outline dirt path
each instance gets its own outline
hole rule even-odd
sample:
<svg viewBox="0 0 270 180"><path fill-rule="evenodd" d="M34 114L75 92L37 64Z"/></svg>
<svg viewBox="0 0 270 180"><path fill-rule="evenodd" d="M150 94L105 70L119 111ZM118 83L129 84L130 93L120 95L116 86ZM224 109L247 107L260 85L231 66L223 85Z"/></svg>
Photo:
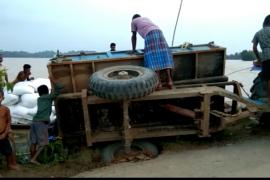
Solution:
<svg viewBox="0 0 270 180"><path fill-rule="evenodd" d="M157 158L151 160L132 163L131 162L115 164L90 171L84 172L77 175L74 177L270 177L270 163L269 159L270 149L270 135L267 136L251 138L235 144L229 144L218 147L217 146L191 150L177 151L164 150Z"/></svg>

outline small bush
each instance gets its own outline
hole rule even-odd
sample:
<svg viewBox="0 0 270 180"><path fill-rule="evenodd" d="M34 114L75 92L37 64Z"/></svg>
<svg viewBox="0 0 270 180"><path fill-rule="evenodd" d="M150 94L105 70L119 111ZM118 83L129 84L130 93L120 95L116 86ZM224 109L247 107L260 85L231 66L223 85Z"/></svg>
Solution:
<svg viewBox="0 0 270 180"><path fill-rule="evenodd" d="M62 140L61 138L57 138L49 142L49 145L45 147L38 157L37 159L40 163L45 164L55 164L63 162L68 159L68 150L63 147Z"/></svg>

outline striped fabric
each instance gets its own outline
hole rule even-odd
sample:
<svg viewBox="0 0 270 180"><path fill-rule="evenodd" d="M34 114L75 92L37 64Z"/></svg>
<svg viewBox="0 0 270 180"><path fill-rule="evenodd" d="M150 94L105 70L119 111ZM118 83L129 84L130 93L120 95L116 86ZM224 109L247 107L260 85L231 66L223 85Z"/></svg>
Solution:
<svg viewBox="0 0 270 180"><path fill-rule="evenodd" d="M160 70L169 68L173 68L174 66L172 54L164 37L163 34L160 30L152 30L147 34L145 39L144 66L154 70Z"/></svg>

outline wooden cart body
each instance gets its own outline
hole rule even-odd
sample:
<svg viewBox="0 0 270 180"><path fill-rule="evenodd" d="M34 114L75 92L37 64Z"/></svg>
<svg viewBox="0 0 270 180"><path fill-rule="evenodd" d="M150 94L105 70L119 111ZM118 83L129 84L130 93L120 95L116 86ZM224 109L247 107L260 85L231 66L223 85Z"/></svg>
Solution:
<svg viewBox="0 0 270 180"><path fill-rule="evenodd" d="M173 54L175 67L173 71L174 90L169 90L165 89L151 94L142 98L116 102L104 99L94 96L89 88L89 77L95 72L107 67L122 65L136 65L143 66L143 50L138 50L136 54L130 54L129 51L123 51L92 53L85 53L65 55L58 54L48 65L49 74L53 75L56 79L64 85L64 90L55 103L57 118L60 134L63 138L74 137L81 137L88 147L94 145L92 143L123 140L128 147L134 139L138 139L193 134L197 134L202 137L208 137L212 133L223 129L229 124L237 122L239 120L252 115L257 109L256 105L251 101L242 97L239 83L234 81L229 83L228 77L224 75L225 69L225 63L226 49L222 47L217 46L212 43L198 45L191 45L185 48L179 47L170 47ZM225 98L232 101L231 108L226 107ZM239 111L238 106L239 102L245 105L245 109ZM107 127L101 127L101 121L109 121ZM227 91L225 86L233 86L233 92ZM169 110L163 108L169 106Z"/></svg>

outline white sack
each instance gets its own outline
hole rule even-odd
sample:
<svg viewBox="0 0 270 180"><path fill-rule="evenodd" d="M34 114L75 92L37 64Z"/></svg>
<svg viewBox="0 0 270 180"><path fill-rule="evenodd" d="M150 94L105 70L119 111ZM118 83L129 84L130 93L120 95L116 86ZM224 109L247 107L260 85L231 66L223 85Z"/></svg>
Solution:
<svg viewBox="0 0 270 180"><path fill-rule="evenodd" d="M27 108L18 104L17 105L10 107L11 116L16 118L20 118L24 119L31 120L33 119L33 115L29 114L30 110Z"/></svg>
<svg viewBox="0 0 270 180"><path fill-rule="evenodd" d="M56 112L54 104L52 107L52 113L55 114Z"/></svg>
<svg viewBox="0 0 270 180"><path fill-rule="evenodd" d="M15 95L19 95L18 96L25 94L33 94L35 92L34 88L31 84L31 81L26 81L22 82L19 82L14 85L13 92L11 92Z"/></svg>
<svg viewBox="0 0 270 180"><path fill-rule="evenodd" d="M4 92L4 100L2 102L3 105L10 106L15 104L18 103L19 99L19 96L9 93L8 94L5 90Z"/></svg>
<svg viewBox="0 0 270 180"><path fill-rule="evenodd" d="M37 88L42 85L46 85L50 91L51 87L51 84L49 79L42 78L38 78L34 80L33 80L31 85L34 87L35 92L37 92Z"/></svg>
<svg viewBox="0 0 270 180"><path fill-rule="evenodd" d="M54 123L56 119L56 116L53 112L50 116L50 122L53 123Z"/></svg>
<svg viewBox="0 0 270 180"><path fill-rule="evenodd" d="M35 108L33 107L37 106L37 98L39 97L38 93L35 93L31 94L24 94L21 96L21 100L19 104L22 106L26 107L27 108Z"/></svg>
<svg viewBox="0 0 270 180"><path fill-rule="evenodd" d="M30 125L32 121L30 120L20 118L12 117L12 124L19 124Z"/></svg>
<svg viewBox="0 0 270 180"><path fill-rule="evenodd" d="M33 107L35 108L29 108L27 114L32 116L36 116L35 115L37 112L37 106Z"/></svg>

